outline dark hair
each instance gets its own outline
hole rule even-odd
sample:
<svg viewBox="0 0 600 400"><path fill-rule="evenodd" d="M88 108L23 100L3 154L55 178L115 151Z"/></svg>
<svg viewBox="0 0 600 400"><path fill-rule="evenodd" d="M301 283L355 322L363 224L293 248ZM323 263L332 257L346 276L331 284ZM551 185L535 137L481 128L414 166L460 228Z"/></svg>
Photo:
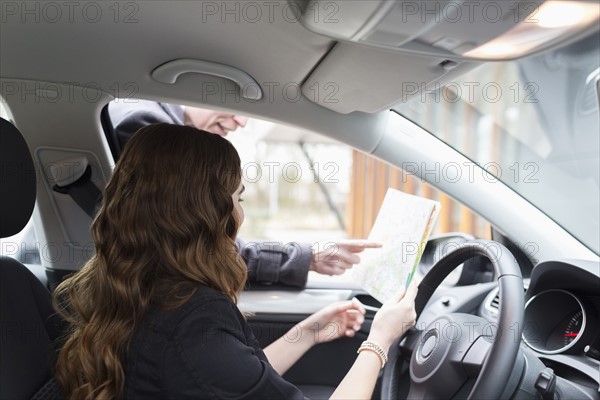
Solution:
<svg viewBox="0 0 600 400"><path fill-rule="evenodd" d="M128 342L150 306L177 307L188 301L199 283L224 293L236 302L238 293L245 283L247 270L236 249L235 240L239 225L234 209L232 196L241 182L240 158L232 144L220 136L182 125L156 124L141 128L128 143L105 190L100 210L92 225L92 232L96 253L80 271L60 285L55 292L55 309L73 325L70 334L59 353L55 374L70 399L122 398L124 379L123 364Z"/></svg>

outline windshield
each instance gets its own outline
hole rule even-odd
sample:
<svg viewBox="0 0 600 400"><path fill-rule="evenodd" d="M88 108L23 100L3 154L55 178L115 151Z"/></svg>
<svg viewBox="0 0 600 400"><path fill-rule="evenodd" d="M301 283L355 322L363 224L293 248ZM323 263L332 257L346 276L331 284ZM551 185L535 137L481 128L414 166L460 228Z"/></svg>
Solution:
<svg viewBox="0 0 600 400"><path fill-rule="evenodd" d="M599 42L598 33L554 51L516 61L488 63L441 87L433 87L424 93L401 103L395 110L453 147L488 171L544 212L596 253L600 251L599 152L599 117L598 106Z"/></svg>

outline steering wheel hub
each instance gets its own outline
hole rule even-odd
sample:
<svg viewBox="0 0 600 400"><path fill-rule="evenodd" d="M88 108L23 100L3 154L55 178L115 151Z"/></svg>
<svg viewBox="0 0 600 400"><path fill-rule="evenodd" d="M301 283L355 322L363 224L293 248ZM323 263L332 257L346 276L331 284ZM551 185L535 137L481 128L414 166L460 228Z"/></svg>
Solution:
<svg viewBox="0 0 600 400"><path fill-rule="evenodd" d="M452 394L462 386L469 377L468 370L463 363L468 360L485 358L485 354L481 355L470 354L470 352L487 353L490 346L482 348L472 346L475 341L483 335L483 330L488 324L484 319L472 315L457 313L440 316L432 322L427 329L423 331L411 358L410 369L410 375L413 382L413 390L419 391L419 385L430 385L432 380L438 383L439 391L433 388L427 388L428 393L440 396Z"/></svg>
<svg viewBox="0 0 600 400"><path fill-rule="evenodd" d="M413 361L411 365L411 375L416 382L419 382L428 379L437 369L441 362L445 357L450 347L448 341L440 340L441 334L437 328L433 328L424 332L419 342L417 349L413 354Z"/></svg>
<svg viewBox="0 0 600 400"><path fill-rule="evenodd" d="M419 360L419 358L417 355L417 361L421 363L427 359L431 354L436 347L440 338L436 329L433 330L428 332L421 345L420 346L418 356L419 354L422 360Z"/></svg>

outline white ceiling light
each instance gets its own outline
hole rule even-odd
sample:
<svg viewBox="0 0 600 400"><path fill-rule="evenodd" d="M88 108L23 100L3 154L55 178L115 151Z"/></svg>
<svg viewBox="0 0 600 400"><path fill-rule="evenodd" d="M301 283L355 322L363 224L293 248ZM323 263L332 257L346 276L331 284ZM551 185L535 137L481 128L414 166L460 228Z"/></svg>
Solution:
<svg viewBox="0 0 600 400"><path fill-rule="evenodd" d="M557 28L581 24L586 19L586 15L590 18L594 13L594 8L597 10L599 6L598 3L586 3L566 1L550 1L541 5L537 11L530 17L532 21L537 19L537 25L544 28Z"/></svg>
<svg viewBox="0 0 600 400"><path fill-rule="evenodd" d="M472 51L473 52L478 51L485 54L490 57L502 57L508 54L513 54L517 50L515 46L511 44L502 42L490 41L486 45ZM470 54L471 52L467 53Z"/></svg>

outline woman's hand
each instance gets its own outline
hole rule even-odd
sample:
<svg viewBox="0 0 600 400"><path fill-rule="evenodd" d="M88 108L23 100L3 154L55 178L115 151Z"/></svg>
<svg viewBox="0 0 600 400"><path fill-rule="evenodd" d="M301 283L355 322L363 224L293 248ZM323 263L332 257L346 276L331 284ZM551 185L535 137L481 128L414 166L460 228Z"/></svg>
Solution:
<svg viewBox="0 0 600 400"><path fill-rule="evenodd" d="M386 353L393 342L415 324L416 315L414 302L417 291L417 284L413 281L407 290L398 292L395 296L386 302L376 314L367 340L381 346ZM332 399L371 398L383 361L380 355L372 351L362 351L351 368L330 398Z"/></svg>
<svg viewBox="0 0 600 400"><path fill-rule="evenodd" d="M365 309L357 299L332 304L320 310L301 322L298 326L302 335L311 335L311 339L313 344L328 342L345 336L350 337L354 336L355 332L359 330L364 320Z"/></svg>
<svg viewBox="0 0 600 400"><path fill-rule="evenodd" d="M384 304L374 317L373 323L370 331L369 340L373 341L381 346L387 351L392 342L401 336L416 323L415 298L417 294L417 284L414 279L406 291L402 290Z"/></svg>
<svg viewBox="0 0 600 400"><path fill-rule="evenodd" d="M345 336L352 337L361 326L364 320L365 309L357 299L351 301L341 302L332 304L315 313L295 326L287 333L263 350L275 370L282 375L303 355L315 344L327 342Z"/></svg>

